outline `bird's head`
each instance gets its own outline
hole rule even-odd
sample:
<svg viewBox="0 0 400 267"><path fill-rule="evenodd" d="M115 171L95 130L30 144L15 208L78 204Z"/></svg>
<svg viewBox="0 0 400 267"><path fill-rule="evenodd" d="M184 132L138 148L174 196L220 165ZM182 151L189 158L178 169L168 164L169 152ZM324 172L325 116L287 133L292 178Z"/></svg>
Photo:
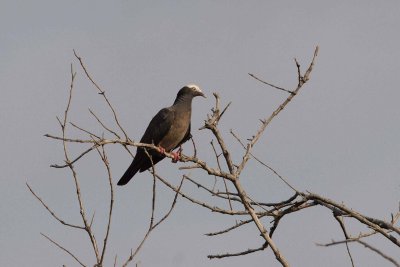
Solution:
<svg viewBox="0 0 400 267"><path fill-rule="evenodd" d="M185 95L194 97L198 96L202 96L202 97L206 98L206 97L202 91L201 91L200 87L194 84L189 84L185 86L178 92L177 98L178 97Z"/></svg>

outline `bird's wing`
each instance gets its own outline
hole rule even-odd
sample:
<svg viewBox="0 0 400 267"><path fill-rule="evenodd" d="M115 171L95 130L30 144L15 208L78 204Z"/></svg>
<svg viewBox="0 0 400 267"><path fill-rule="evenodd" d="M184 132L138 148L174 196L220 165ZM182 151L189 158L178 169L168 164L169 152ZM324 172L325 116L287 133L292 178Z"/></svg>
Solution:
<svg viewBox="0 0 400 267"><path fill-rule="evenodd" d="M141 140L142 143L146 143L150 144L154 143L154 145L158 145L165 135L166 136L171 127L174 120L175 115L175 111L173 107L164 108L159 111L153 118L150 122Z"/></svg>
<svg viewBox="0 0 400 267"><path fill-rule="evenodd" d="M161 140L166 136L170 129L174 120L175 114L174 108L170 107L161 110L156 114L150 122L146 130L141 139L141 143L153 144L158 146ZM149 155L151 155L152 159L150 159L143 148L138 148L137 152L134 159L129 167L119 181L117 185L125 185L138 171L142 172L146 170L164 158L165 156L153 150L148 151Z"/></svg>
<svg viewBox="0 0 400 267"><path fill-rule="evenodd" d="M189 126L186 133L184 137L177 147L178 147L187 141L192 137L191 132L191 125L189 122Z"/></svg>

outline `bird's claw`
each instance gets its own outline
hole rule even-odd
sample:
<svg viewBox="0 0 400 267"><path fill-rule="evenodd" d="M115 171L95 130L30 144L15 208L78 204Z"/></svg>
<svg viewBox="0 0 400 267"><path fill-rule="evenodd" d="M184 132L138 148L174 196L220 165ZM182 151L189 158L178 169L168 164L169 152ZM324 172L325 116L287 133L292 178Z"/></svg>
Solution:
<svg viewBox="0 0 400 267"><path fill-rule="evenodd" d="M162 147L161 146L157 147L159 148L161 154L165 154L166 150Z"/></svg>
<svg viewBox="0 0 400 267"><path fill-rule="evenodd" d="M181 157L180 154L181 154L180 152L182 151L178 150L178 152L171 152L172 156L173 154L172 162L176 163L177 162L178 162Z"/></svg>

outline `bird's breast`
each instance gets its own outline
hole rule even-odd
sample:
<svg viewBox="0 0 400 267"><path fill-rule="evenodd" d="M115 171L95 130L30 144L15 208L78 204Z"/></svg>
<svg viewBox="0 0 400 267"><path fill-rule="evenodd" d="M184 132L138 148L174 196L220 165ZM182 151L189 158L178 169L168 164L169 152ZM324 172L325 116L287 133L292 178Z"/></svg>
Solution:
<svg viewBox="0 0 400 267"><path fill-rule="evenodd" d="M188 130L190 123L191 113L189 112L184 112L186 113L182 113L174 118L174 122L172 123L171 127L166 135L161 141L159 145L165 149L167 151L171 151L178 146L184 138Z"/></svg>

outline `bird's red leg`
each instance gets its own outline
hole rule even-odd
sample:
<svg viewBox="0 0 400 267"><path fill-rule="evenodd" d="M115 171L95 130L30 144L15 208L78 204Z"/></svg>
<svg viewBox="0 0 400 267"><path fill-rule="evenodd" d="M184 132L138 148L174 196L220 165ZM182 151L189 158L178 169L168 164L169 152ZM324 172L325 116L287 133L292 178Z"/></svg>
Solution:
<svg viewBox="0 0 400 267"><path fill-rule="evenodd" d="M180 159L180 155L182 150L180 146L180 150L179 148L178 152L171 152L172 156L173 154L172 162L176 163ZM166 151L164 147L158 146L159 152L160 153L164 155L165 155Z"/></svg>
<svg viewBox="0 0 400 267"><path fill-rule="evenodd" d="M157 147L159 148L161 154L165 154L166 150L162 147L161 146Z"/></svg>
<svg viewBox="0 0 400 267"><path fill-rule="evenodd" d="M180 158L180 154L177 152L171 152L171 153L173 156L172 162L177 163Z"/></svg>
<svg viewBox="0 0 400 267"><path fill-rule="evenodd" d="M182 146L180 146L177 152L171 152L172 155L173 153L173 157L172 162L176 163L181 158Z"/></svg>

